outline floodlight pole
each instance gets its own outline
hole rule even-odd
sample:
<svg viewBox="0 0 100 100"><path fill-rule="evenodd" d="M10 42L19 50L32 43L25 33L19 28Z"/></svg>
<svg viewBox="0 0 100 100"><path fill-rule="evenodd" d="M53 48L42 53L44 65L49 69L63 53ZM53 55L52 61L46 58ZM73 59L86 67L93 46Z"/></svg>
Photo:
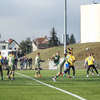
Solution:
<svg viewBox="0 0 100 100"><path fill-rule="evenodd" d="M67 46L66 47L66 43L67 39L66 41L67 31L67 0L64 0L64 54L67 52L65 51Z"/></svg>

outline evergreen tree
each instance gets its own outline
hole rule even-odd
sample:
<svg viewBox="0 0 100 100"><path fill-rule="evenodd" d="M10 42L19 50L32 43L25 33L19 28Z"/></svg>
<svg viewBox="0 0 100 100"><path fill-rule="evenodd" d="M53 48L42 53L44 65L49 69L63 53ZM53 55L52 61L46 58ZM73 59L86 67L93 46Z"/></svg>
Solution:
<svg viewBox="0 0 100 100"><path fill-rule="evenodd" d="M61 43L60 42L58 39L57 34L54 27L53 26L51 33L50 34L51 36L49 41L49 45L52 46L57 46Z"/></svg>
<svg viewBox="0 0 100 100"><path fill-rule="evenodd" d="M68 35L67 33L66 38L66 45L69 45L70 43L69 33Z"/></svg>
<svg viewBox="0 0 100 100"><path fill-rule="evenodd" d="M32 51L32 40L31 42L30 38L27 38L24 42L24 39L20 44L21 50L23 55L26 54L33 52Z"/></svg>
<svg viewBox="0 0 100 100"><path fill-rule="evenodd" d="M76 40L73 33L70 37L70 44L75 44L76 42Z"/></svg>

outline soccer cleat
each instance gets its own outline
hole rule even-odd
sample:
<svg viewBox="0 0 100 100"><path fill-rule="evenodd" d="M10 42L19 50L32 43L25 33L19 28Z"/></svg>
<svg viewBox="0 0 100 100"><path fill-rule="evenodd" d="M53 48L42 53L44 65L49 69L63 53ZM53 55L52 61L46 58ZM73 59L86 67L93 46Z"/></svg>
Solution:
<svg viewBox="0 0 100 100"><path fill-rule="evenodd" d="M14 80L12 77L11 80Z"/></svg>
<svg viewBox="0 0 100 100"><path fill-rule="evenodd" d="M85 76L88 78L89 76L90 75Z"/></svg>
<svg viewBox="0 0 100 100"><path fill-rule="evenodd" d="M54 78L52 78L53 82L56 82L56 79Z"/></svg>

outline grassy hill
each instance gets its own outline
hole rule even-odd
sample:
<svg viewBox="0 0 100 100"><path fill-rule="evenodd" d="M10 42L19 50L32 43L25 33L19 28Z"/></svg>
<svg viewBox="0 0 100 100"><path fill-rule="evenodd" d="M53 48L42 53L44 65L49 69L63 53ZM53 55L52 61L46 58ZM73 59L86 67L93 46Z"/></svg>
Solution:
<svg viewBox="0 0 100 100"><path fill-rule="evenodd" d="M95 58L98 62L100 59L100 42L96 42L98 43L82 43L84 44L78 43L79 44L68 45L68 47L72 47L73 48L73 52L75 56L77 61L81 61L85 59L86 55L88 52L87 50L86 52L86 48L89 48L89 51L94 53L95 57ZM32 52L32 53L27 55L27 57L32 57L34 60L37 53L38 52L42 53L41 54L41 58L47 61L48 59L49 58L58 51L60 51L61 56L63 57L63 54L64 50L63 46L57 46L59 47L54 47L46 49L40 49L34 52Z"/></svg>

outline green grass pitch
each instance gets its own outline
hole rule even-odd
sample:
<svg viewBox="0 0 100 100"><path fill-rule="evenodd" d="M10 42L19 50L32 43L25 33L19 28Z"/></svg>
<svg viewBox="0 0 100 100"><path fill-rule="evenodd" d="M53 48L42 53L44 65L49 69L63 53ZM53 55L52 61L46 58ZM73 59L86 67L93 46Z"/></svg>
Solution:
<svg viewBox="0 0 100 100"><path fill-rule="evenodd" d="M67 94L61 92L55 89L53 89L49 87L45 86L30 79L25 78L19 75L15 74L15 80L12 81L7 79L6 76L6 72L4 71L5 76L3 81L0 80L0 100L78 100L78 99L74 97ZM50 84L54 86L68 91L78 95L88 100L100 100L100 75L99 77L95 75L96 76L91 76L91 74L89 78L86 78L86 71L84 70L77 70L76 73L76 78L74 79L69 79L65 77L61 77L57 79L57 82L53 82L50 78L56 74L56 71L52 70L43 70L41 71L42 77L37 79L48 84ZM32 70L26 70L22 71L18 71L16 72L22 73L31 77L34 77L34 71Z"/></svg>

